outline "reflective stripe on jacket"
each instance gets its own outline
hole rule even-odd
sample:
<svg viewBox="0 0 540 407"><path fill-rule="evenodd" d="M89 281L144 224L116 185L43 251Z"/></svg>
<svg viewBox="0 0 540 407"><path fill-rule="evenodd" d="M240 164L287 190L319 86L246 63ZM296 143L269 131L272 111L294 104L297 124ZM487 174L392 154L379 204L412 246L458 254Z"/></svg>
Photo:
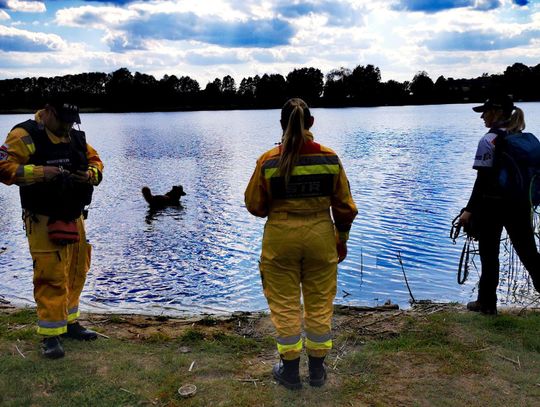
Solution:
<svg viewBox="0 0 540 407"><path fill-rule="evenodd" d="M340 232L348 232L354 219L358 212L350 191L349 183L342 165L336 153L331 149L315 142L311 133L306 131L309 141L304 144L300 152L299 159L292 172L289 182L286 186L284 178L279 175L278 167L281 150L281 146L276 147L263 154L257 161L256 167L245 192L245 203L249 212L256 216L265 217L271 212L287 212L294 213L317 212L331 209L336 228Z"/></svg>

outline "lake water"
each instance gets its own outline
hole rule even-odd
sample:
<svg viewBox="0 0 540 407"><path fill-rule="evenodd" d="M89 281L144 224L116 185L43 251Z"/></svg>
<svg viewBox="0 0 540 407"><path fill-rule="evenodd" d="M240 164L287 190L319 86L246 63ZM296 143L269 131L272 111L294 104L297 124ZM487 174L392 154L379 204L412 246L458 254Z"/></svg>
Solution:
<svg viewBox="0 0 540 407"><path fill-rule="evenodd" d="M280 141L279 110L239 111L109 114L83 114L82 121L89 143L97 149L106 166L103 183L96 189L87 224L88 237L93 246L93 263L82 298L83 310L175 314L267 309L259 277L258 266L264 220L250 216L243 205L243 193L259 155ZM472 271L468 282L460 287L455 280L463 240L454 246L448 236L451 220L467 202L476 173L471 167L478 140L484 133L483 123L468 105L443 105L341 109L314 109L315 124L312 129L316 140L335 149L343 161L359 212L351 232L348 257L339 267L337 303L353 305L377 305L389 299L403 306L408 306L409 295L397 255L401 254L403 265L415 299L465 302L476 296L477 271ZM22 225L17 186L0 185L0 248L0 295L14 302L32 304L32 266ZM165 193L175 184L182 184L187 194L182 200L183 208L169 208L154 214L150 213L140 191L145 184L155 193ZM499 297L502 303L527 303L531 295L525 278L502 275ZM540 133L540 103L522 103L529 131ZM14 124L27 119L30 115L0 115L0 132L5 135Z"/></svg>

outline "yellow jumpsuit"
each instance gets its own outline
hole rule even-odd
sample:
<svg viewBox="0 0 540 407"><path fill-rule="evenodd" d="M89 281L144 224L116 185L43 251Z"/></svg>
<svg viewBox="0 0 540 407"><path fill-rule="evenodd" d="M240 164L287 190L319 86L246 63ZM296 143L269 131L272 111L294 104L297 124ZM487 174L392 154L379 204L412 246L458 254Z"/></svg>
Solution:
<svg viewBox="0 0 540 407"><path fill-rule="evenodd" d="M281 146L276 147L263 154L257 161L256 167L245 192L245 201L248 211L258 217L268 217L264 232L260 262L260 270L264 293L269 305L272 320L277 332L277 347L282 359L291 360L298 358L303 347L301 297L304 305L303 320L306 339L305 344L309 356L324 357L332 347L331 322L333 311L333 300L336 294L338 254L336 248L336 239L346 242L352 222L357 214L357 209L351 195L348 181L339 158L333 150L314 142L312 134L306 130L306 135L310 141L304 144L298 161L292 172L289 183L285 185L284 178L279 176L278 169Z"/></svg>
<svg viewBox="0 0 540 407"><path fill-rule="evenodd" d="M91 259L91 245L87 243L83 218L76 219L80 238L79 244L57 245L49 240L47 228L48 216L24 212L25 226L34 268L34 295L37 306L38 324L37 333L47 336L55 336L66 332L68 323L74 322L79 315L79 298L85 282ZM31 136L23 128L15 128L9 133L5 142L0 148L0 181L8 185L29 185L44 181L43 166L28 164L36 149ZM101 181L103 164L94 148L87 144L87 156L89 167L90 183L97 185ZM70 138L59 138L46 128L47 135L53 144L68 143ZM34 117L37 122L42 123L41 117L42 111L38 111Z"/></svg>

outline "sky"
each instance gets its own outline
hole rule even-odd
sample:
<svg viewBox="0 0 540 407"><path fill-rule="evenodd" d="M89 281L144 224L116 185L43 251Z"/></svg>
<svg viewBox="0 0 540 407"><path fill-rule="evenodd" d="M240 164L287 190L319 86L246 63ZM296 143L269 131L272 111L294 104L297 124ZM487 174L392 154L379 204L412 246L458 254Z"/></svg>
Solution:
<svg viewBox="0 0 540 407"><path fill-rule="evenodd" d="M284 75L297 68L318 67L324 74L341 67L352 69L359 65L371 64L380 68L383 82L391 79L402 81L411 80L418 71L426 71L434 81L440 75L455 78L473 78L484 74L502 73L506 67L518 61L532 67L540 63L540 0L288 0L129 0L107 1L102 0L48 1L0 0L0 79L73 74L85 72L112 72L122 67L161 78L165 75L190 76L204 87L207 82L230 75L238 82L249 76L277 73Z"/></svg>

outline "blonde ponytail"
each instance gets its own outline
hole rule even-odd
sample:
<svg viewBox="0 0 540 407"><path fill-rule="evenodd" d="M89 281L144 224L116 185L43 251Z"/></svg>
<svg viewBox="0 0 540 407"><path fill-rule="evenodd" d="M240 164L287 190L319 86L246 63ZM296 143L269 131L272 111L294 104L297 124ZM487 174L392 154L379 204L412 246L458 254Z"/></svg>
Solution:
<svg viewBox="0 0 540 407"><path fill-rule="evenodd" d="M281 118L282 124L287 123L282 138L282 149L278 165L279 175L285 177L285 183L288 183L294 167L298 161L301 148L306 140L305 131L311 117L307 104L302 99L296 98L292 98L282 107Z"/></svg>
<svg viewBox="0 0 540 407"><path fill-rule="evenodd" d="M508 132L511 133L515 133L520 132L525 129L525 124L524 115L523 111L519 108L515 106L514 111L508 120L506 126Z"/></svg>

